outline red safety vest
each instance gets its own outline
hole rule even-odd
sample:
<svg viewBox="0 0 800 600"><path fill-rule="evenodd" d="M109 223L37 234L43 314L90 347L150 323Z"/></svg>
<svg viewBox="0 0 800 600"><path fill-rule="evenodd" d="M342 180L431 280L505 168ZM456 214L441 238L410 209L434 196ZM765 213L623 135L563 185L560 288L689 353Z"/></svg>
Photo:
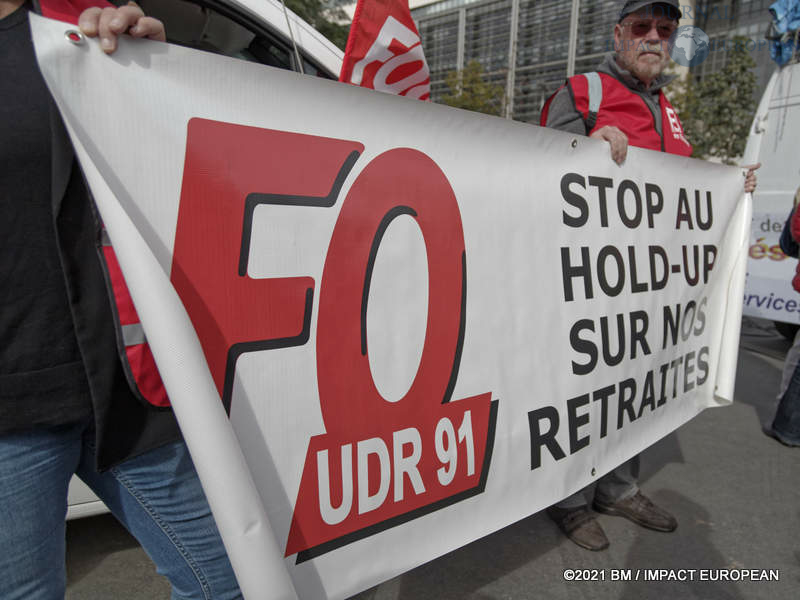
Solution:
<svg viewBox="0 0 800 600"><path fill-rule="evenodd" d="M121 351L121 360L132 390L139 398L155 406L168 407L170 403L142 328L115 254L104 229L100 236L102 243L102 255L108 281L115 304L117 344ZM107 7L111 5L103 0L39 0L40 8L43 16L76 24L79 16L85 9L96 6Z"/></svg>
<svg viewBox="0 0 800 600"><path fill-rule="evenodd" d="M569 78L565 85L571 90L576 109L583 117L590 134L603 126L615 126L626 134L630 145L685 156L691 156L692 147L686 138L677 114L663 92L659 91L659 100L661 111L662 135L656 130L654 117L649 107L642 98L617 79L605 73L587 73ZM539 124L545 126L550 104L555 94L546 101Z"/></svg>

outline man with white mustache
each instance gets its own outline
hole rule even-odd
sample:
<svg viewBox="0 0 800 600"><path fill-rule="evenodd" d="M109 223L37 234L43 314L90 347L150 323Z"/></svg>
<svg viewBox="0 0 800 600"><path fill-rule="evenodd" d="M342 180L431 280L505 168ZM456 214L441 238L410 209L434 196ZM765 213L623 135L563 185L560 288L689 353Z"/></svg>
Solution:
<svg viewBox="0 0 800 600"><path fill-rule="evenodd" d="M571 77L543 106L540 125L604 140L609 143L612 159L619 165L625 161L629 145L691 157L692 147L686 138L677 115L661 89L676 78L663 73L670 60L669 41L677 29L681 13L678 0L628 0L624 5L614 29L614 52L607 54L595 72ZM656 531L671 532L677 528L677 520L642 494L638 487L639 454L598 479L594 494L593 508L599 512L624 517L642 526ZM609 542L600 524L589 509L584 489L548 508L547 513L573 542L589 550L604 550ZM744 186L745 192L752 192L756 185L755 171L760 165L748 167Z"/></svg>
<svg viewBox="0 0 800 600"><path fill-rule="evenodd" d="M685 138L678 117L661 90L676 77L662 74L669 61L669 39L676 30L681 15L678 0L666 0L653 3L652 0L628 0L623 7L618 22L614 28L614 52L606 55L595 73L571 77L544 105L540 124L560 130L606 140L610 145L612 158L620 165L625 159L628 144L687 156L691 155L692 147ZM669 131L664 132L662 125L668 125Z"/></svg>

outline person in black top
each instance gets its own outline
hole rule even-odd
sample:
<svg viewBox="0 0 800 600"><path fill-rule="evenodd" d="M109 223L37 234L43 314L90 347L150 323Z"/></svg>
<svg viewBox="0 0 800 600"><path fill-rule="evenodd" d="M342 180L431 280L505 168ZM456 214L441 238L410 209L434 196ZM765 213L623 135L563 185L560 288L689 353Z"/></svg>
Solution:
<svg viewBox="0 0 800 600"><path fill-rule="evenodd" d="M0 577L4 600L64 597L66 581L64 561L67 488L73 473L82 478L139 541L172 585L174 598L240 598L241 594L198 479L172 413L141 402L125 375L116 337L112 305L99 259L100 225L60 117L37 66L28 21L28 12L41 10L38 1L0 0L0 357L0 549ZM133 5L90 9L80 18L84 33L101 38L103 50L113 53L120 33L165 40L163 26Z"/></svg>

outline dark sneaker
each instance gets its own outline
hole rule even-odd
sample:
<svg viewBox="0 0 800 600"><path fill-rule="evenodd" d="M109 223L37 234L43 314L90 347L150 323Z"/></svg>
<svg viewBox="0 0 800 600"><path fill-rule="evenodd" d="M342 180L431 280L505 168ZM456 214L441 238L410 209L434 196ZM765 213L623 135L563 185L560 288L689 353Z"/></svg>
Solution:
<svg viewBox="0 0 800 600"><path fill-rule="evenodd" d="M800 444L793 443L788 441L784 439L776 432L771 428L773 427L765 426L761 428L764 434L776 440L785 446L790 447L800 447Z"/></svg>
<svg viewBox="0 0 800 600"><path fill-rule="evenodd" d="M583 548L594 551L604 550L609 546L609 542L602 528L596 518L591 514L586 506L570 509L564 509L552 506L546 510L548 515L558 526L565 535L572 541Z"/></svg>
<svg viewBox="0 0 800 600"><path fill-rule="evenodd" d="M633 497L613 503L607 504L595 498L593 507L598 512L626 518L646 528L658 531L667 532L674 531L677 527L677 521L672 515L656 505L639 491Z"/></svg>

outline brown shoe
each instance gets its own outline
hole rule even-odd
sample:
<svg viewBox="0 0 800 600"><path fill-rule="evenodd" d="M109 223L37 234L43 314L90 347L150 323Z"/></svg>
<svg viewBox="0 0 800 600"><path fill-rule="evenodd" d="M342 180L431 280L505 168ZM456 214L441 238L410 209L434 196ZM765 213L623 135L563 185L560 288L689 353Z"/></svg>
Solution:
<svg viewBox="0 0 800 600"><path fill-rule="evenodd" d="M656 505L639 491L633 497L610 504L606 504L595 498L593 506L597 512L624 517L646 528L658 531L668 532L674 531L677 527L677 521L671 514Z"/></svg>
<svg viewBox="0 0 800 600"><path fill-rule="evenodd" d="M591 514L586 506L570 509L564 509L552 506L546 510L548 515L558 526L565 535L572 541L583 548L594 551L604 550L609 546L609 542L602 528L596 518Z"/></svg>

